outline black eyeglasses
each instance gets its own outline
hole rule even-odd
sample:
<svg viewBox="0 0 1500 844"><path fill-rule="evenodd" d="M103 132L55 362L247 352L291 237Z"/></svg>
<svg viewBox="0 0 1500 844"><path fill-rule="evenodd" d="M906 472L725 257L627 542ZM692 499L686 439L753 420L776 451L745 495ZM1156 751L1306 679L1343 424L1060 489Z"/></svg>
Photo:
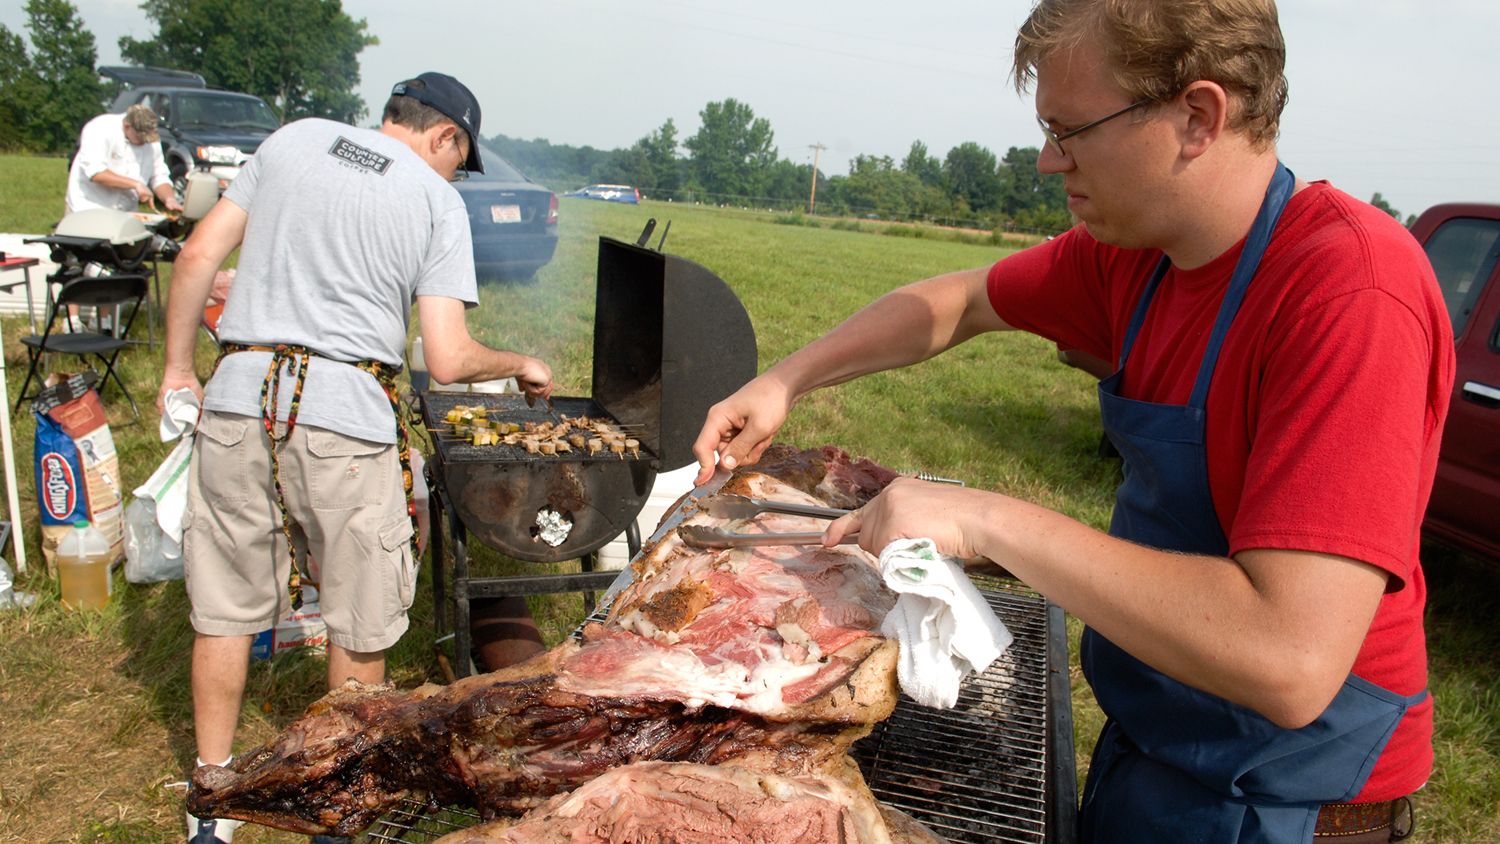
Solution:
<svg viewBox="0 0 1500 844"><path fill-rule="evenodd" d="M466 151L462 149L456 137L455 136L454 141L455 148L460 152L461 160L454 173L450 178L450 182L456 182L468 179L470 174L466 167L466 164L468 156Z"/></svg>
<svg viewBox="0 0 1500 844"><path fill-rule="evenodd" d="M1047 142L1060 155L1066 156L1067 152L1062 148L1061 142L1118 117L1149 104L1149 100L1135 103L1109 115L1089 123L1079 128L1071 130L1060 135L1054 132L1047 123L1040 115L1036 116L1037 121L1043 132Z"/></svg>

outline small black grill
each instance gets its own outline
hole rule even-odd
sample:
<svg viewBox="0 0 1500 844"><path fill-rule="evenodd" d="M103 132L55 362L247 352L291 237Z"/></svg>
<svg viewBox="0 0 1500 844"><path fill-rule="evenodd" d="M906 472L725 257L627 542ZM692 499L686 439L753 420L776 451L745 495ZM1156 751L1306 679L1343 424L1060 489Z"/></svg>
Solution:
<svg viewBox="0 0 1500 844"><path fill-rule="evenodd" d="M593 551L626 529L633 521L649 495L660 460L644 443L635 455L607 451L590 454L586 448L552 455L533 454L517 444L473 445L471 440L444 433L452 429L441 424L449 411L458 406L485 406L489 422L522 425L561 422L561 417L602 419L618 425L619 421L592 398L556 398L551 412L543 402L529 408L521 396L433 392L423 395L424 421L431 437L443 495L463 526L487 546L518 559L547 563L577 558ZM536 515L546 509L562 515L572 526L565 539L554 546L540 539Z"/></svg>
<svg viewBox="0 0 1500 844"><path fill-rule="evenodd" d="M1039 844L1074 844L1077 839L1077 796L1065 622L1062 610L1017 582L976 577L976 584L1016 640L985 673L967 678L956 707L933 711L902 695L893 714L851 750L876 798L909 814L952 842ZM420 801L406 800L365 833L363 841L424 843L482 822L477 812L448 808L430 814ZM608 609L600 607L589 619L602 622Z"/></svg>
<svg viewBox="0 0 1500 844"><path fill-rule="evenodd" d="M635 245L602 236L599 241L591 397L554 397L551 411L542 402L528 409L520 397L428 391L421 394L422 414L435 451L427 469L431 498L435 624L441 636L449 620L442 518L446 514L453 548L452 587L455 674L466 677L469 669L469 599L592 591L608 586L615 573L592 571L595 552L615 537L626 534L633 554L639 547L634 521L648 499L657 474L686 466L694 460L691 449L709 408L755 376L757 364L755 335L748 314L733 291L717 275L690 260L644 247L654 219ZM476 446L445 435L444 417L456 405L495 407L491 421L560 423L562 415L610 419L639 441L639 456L577 451L562 455L533 454L512 445ZM476 578L469 575L467 545L470 532L487 546L518 560L543 563L581 559L580 573ZM567 525L562 539L539 530L538 517Z"/></svg>

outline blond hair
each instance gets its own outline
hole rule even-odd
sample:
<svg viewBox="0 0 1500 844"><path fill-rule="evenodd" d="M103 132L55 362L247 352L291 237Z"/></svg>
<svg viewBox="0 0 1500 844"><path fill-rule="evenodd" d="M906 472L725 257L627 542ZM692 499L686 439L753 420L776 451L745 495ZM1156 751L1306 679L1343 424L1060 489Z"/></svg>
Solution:
<svg viewBox="0 0 1500 844"><path fill-rule="evenodd" d="M1274 142L1289 89L1284 75L1285 49L1274 0L1040 0L1017 34L1012 73L1017 92L1024 93L1035 80L1038 64L1060 50L1071 49L1090 37L1097 37L1110 62L1115 79L1133 102L1166 103L1195 81L1206 80L1220 84L1232 98L1227 128L1246 133L1256 145Z"/></svg>

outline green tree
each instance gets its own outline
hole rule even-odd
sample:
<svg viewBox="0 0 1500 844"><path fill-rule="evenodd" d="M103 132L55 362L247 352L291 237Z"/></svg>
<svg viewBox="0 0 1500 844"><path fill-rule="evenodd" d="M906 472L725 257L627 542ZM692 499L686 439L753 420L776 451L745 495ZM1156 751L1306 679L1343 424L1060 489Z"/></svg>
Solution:
<svg viewBox="0 0 1500 844"><path fill-rule="evenodd" d="M520 170L530 178L560 192L573 189L589 183L593 175L599 168L608 166L612 153L586 146L574 147L563 144L553 144L541 137L529 141L498 134L482 140L484 144Z"/></svg>
<svg viewBox="0 0 1500 844"><path fill-rule="evenodd" d="M906 169L905 164L899 170L891 157L857 155L851 165L850 175L839 183L838 198L842 203L859 212L875 211L884 216L899 216L904 217L946 215L953 212L953 203L947 194L936 187L923 184L918 176Z"/></svg>
<svg viewBox="0 0 1500 844"><path fill-rule="evenodd" d="M591 172L590 181L595 183L618 184L630 185L640 189L649 189L657 187L655 170L648 158L640 142L630 147L613 150L607 160L596 165Z"/></svg>
<svg viewBox="0 0 1500 844"><path fill-rule="evenodd" d="M677 156L677 129L672 119L668 118L663 125L638 141L636 146L640 148L651 167L653 175L653 187L668 191L676 190L681 185L680 160Z"/></svg>
<svg viewBox="0 0 1500 844"><path fill-rule="evenodd" d="M796 207L805 207L811 194L813 169L811 163L800 164L787 159L781 159L767 169L761 196L783 202L796 203ZM819 187L820 195L826 180L820 179Z"/></svg>
<svg viewBox="0 0 1500 844"><path fill-rule="evenodd" d="M1376 192L1369 203L1376 208L1390 215L1399 222L1402 218L1400 212L1392 207L1383 197L1380 192Z"/></svg>
<svg viewBox="0 0 1500 844"><path fill-rule="evenodd" d="M1061 174L1044 175L1036 168L1040 149L1033 147L1022 148L1010 147L1001 164L1007 173L1006 190L999 209L1012 217L1024 211L1034 215L1050 211L1066 210L1067 199Z"/></svg>
<svg viewBox="0 0 1500 844"><path fill-rule="evenodd" d="M155 37L145 40L120 38L121 54L129 61L144 65L157 65L200 73L210 85L261 96L277 110L284 121L313 116L354 123L367 114L366 104L353 91L360 81L358 55L365 47L378 44L378 37L366 34L366 20L353 20L342 9L340 0L145 0L141 7L158 28Z"/></svg>
<svg viewBox="0 0 1500 844"><path fill-rule="evenodd" d="M15 150L29 147L26 131L35 104L40 100L37 80L22 38L0 23L0 150Z"/></svg>
<svg viewBox="0 0 1500 844"><path fill-rule="evenodd" d="M769 122L763 118L756 118L750 106L731 98L719 102L711 102L699 113L702 123L698 132L682 143L692 154L692 170L698 182L707 192L737 196L761 196L767 171L778 159Z"/></svg>
<svg viewBox="0 0 1500 844"><path fill-rule="evenodd" d="M25 9L29 17L28 28L31 34L32 53L28 60L18 36L5 30L2 45L5 80L0 84L19 98L11 103L13 118L24 145L43 151L62 152L73 148L84 123L104 110L104 87L99 81L95 65L97 54L94 37L77 16L77 8L65 0L28 0Z"/></svg>
<svg viewBox="0 0 1500 844"><path fill-rule="evenodd" d="M973 211L981 213L999 208L1004 188L1004 183L999 173L997 159L992 152L974 142L966 142L948 152L944 165L944 172L953 193L962 198Z"/></svg>
<svg viewBox="0 0 1500 844"><path fill-rule="evenodd" d="M942 162L934 156L930 156L927 146L922 141L914 141L907 156L903 161L901 167L902 171L917 177L925 186L946 190L947 186Z"/></svg>

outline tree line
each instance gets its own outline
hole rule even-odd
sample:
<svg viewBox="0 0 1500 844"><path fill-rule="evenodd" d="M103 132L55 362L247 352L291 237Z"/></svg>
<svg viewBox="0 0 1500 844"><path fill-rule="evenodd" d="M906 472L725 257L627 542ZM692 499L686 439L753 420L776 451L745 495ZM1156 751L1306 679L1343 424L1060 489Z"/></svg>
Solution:
<svg viewBox="0 0 1500 844"><path fill-rule="evenodd" d="M118 45L127 63L199 73L208 86L258 95L285 121L316 115L353 124L368 113L362 98L353 92L360 81L358 55L364 47L379 44L363 20L353 20L342 9L340 0L146 0L140 6L157 31L150 39L121 38ZM0 150L63 154L73 149L83 124L107 109L119 89L99 79L95 38L78 16L78 8L66 0L26 0L31 50L20 35L0 24Z"/></svg>
<svg viewBox="0 0 1500 844"><path fill-rule="evenodd" d="M698 131L682 140L672 118L628 147L608 151L496 135L485 143L529 175L560 190L590 183L632 184L650 198L789 209L807 209L813 196L813 165L780 158L769 121L756 115L749 105L731 98L704 106ZM900 162L887 156L856 155L846 176L817 172L815 212L989 227L1003 226L1060 232L1071 224L1060 175L1042 176L1035 168L1039 149L1011 147L1002 158L976 142L961 143L939 159L918 139Z"/></svg>
<svg viewBox="0 0 1500 844"><path fill-rule="evenodd" d="M315 115L353 124L369 113L354 89L360 83L358 53L377 42L364 21L349 18L338 0L144 0L140 8L157 29L149 39L120 38L121 55L130 63L199 73L209 86L261 96L285 122ZM805 207L813 193L814 166L780 158L770 123L745 103L731 98L705 105L697 132L683 139L671 118L628 147L608 151L496 135L485 142L534 178L559 190L594 182L631 184L653 198L791 210ZM1070 225L1061 176L1037 173L1037 147L1010 147L1002 157L976 142L960 143L940 158L918 139L899 162L888 156L857 155L845 176L816 172L817 211L982 227L1059 231ZM57 154L72 151L83 123L107 109L118 90L99 78L95 41L68 0L26 0L30 50L21 36L0 24L0 149ZM1371 202L1400 221L1401 215L1377 193Z"/></svg>

